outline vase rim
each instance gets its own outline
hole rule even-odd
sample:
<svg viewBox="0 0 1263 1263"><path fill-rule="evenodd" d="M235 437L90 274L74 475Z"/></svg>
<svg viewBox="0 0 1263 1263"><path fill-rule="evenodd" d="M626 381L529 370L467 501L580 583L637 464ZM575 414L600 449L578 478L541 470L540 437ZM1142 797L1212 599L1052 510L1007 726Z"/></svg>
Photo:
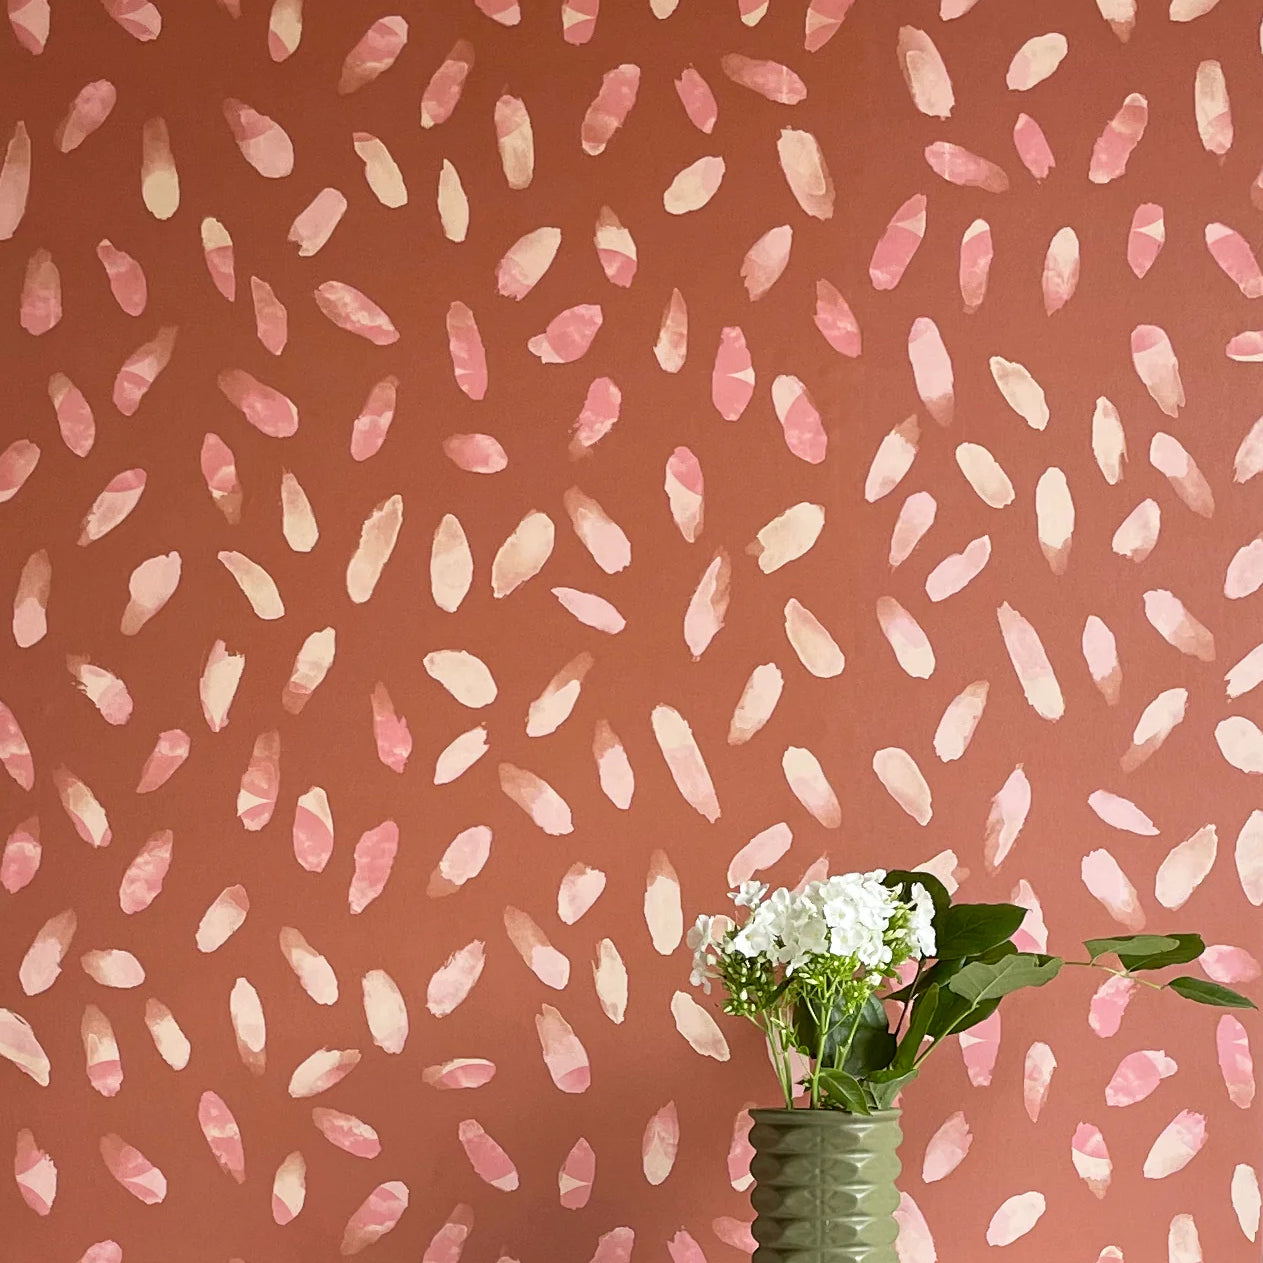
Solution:
<svg viewBox="0 0 1263 1263"><path fill-rule="evenodd" d="M809 1119L823 1123L827 1120L843 1119L853 1122L867 1123L893 1121L901 1117L902 1110L897 1108L871 1111L868 1115L857 1114L839 1110L812 1108L788 1108L783 1107L757 1107L748 1109L751 1117L768 1116L779 1118L793 1117L805 1121Z"/></svg>

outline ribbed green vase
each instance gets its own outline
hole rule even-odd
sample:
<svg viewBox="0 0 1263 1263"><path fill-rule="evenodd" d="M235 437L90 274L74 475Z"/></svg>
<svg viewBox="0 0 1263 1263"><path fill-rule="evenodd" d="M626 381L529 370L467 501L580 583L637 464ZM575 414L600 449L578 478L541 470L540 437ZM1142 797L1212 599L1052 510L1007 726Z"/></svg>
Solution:
<svg viewBox="0 0 1263 1263"><path fill-rule="evenodd" d="M860 1116L828 1110L751 1109L754 1122L749 1139L756 1152L750 1168L756 1184L750 1199L757 1216L751 1230L758 1244L752 1263L897 1263L895 1210L900 1200L894 1184L902 1166L896 1153L902 1137L897 1109Z"/></svg>

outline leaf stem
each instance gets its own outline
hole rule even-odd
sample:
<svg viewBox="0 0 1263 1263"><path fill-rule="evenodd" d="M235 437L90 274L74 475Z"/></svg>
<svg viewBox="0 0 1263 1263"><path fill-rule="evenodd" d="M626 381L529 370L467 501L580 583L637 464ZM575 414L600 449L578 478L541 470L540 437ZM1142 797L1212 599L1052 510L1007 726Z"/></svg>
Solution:
<svg viewBox="0 0 1263 1263"><path fill-rule="evenodd" d="M1062 959L1062 964L1081 967L1097 969L1115 976L1128 978L1141 985L1156 990L1165 990L1165 984L1155 983L1136 977L1134 973L1123 969L1117 969L1092 961L1070 961ZM971 1004L970 1008L924 1050L913 1062L913 1069L918 1068L924 1059L938 1047L941 1042L956 1032L961 1022L972 1014L977 1005Z"/></svg>
<svg viewBox="0 0 1263 1263"><path fill-rule="evenodd" d="M931 1039L931 1043L914 1059L912 1067L916 1071L921 1064L943 1041L956 1032L961 1023L974 1012L978 1005L971 1003L970 1007L946 1030L940 1036Z"/></svg>
<svg viewBox="0 0 1263 1263"><path fill-rule="evenodd" d="M1099 964L1095 960L1085 961L1077 961L1063 960L1063 965L1082 967L1097 969L1115 976L1128 978L1141 985L1157 990L1166 989L1165 984L1155 983L1136 977L1134 973L1124 969L1115 969L1106 965Z"/></svg>

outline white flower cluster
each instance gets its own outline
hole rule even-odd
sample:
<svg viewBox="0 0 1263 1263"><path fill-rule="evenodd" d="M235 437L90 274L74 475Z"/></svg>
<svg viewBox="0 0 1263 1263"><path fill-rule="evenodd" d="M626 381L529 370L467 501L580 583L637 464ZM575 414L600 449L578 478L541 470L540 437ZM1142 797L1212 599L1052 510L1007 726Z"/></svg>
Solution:
<svg viewBox="0 0 1263 1263"><path fill-rule="evenodd" d="M733 923L726 917L699 917L687 940L695 955L691 982L706 986L709 971L717 962L717 953L729 950L750 959L761 956L792 974L816 954L855 958L864 969L879 969L891 963L897 946L901 956L928 957L935 953L932 899L924 886L913 884L911 905L900 902L895 891L881 884L886 872L880 869L865 873L851 872L808 883L800 894L783 887L767 895L767 884L747 880L731 896L737 906L751 909L751 916L724 946ZM901 928L892 931L889 923L903 910L907 915Z"/></svg>
<svg viewBox="0 0 1263 1263"><path fill-rule="evenodd" d="M926 958L933 957L937 949L933 924L934 908L932 897L927 889L919 883L913 883L912 891L913 901L910 910L909 924L906 931L912 950L911 954L915 957Z"/></svg>
<svg viewBox="0 0 1263 1263"><path fill-rule="evenodd" d="M693 966L690 976L690 984L700 986L709 994L711 970L718 962L719 953L723 952L725 937L733 927L731 919L723 915L699 915L693 927L687 933L686 944L693 952Z"/></svg>

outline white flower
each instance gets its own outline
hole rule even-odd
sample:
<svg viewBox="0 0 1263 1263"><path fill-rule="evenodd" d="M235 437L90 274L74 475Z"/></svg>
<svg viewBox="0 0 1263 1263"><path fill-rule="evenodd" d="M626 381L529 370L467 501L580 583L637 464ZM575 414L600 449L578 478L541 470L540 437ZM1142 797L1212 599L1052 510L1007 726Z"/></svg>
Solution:
<svg viewBox="0 0 1263 1263"><path fill-rule="evenodd" d="M694 951L703 950L713 942L713 927L714 917L704 914L699 914L694 924L688 931L686 937L686 945Z"/></svg>
<svg viewBox="0 0 1263 1263"><path fill-rule="evenodd" d="M925 887L915 882L912 889L913 899L907 931L908 939L913 951L921 957L933 957L936 952L936 941L934 928L932 922L934 911L932 897Z"/></svg>
<svg viewBox="0 0 1263 1263"><path fill-rule="evenodd" d="M728 949L750 959L760 957L792 974L818 955L853 958L863 970L879 970L889 966L896 954L934 955L933 902L924 887L914 883L911 902L905 905L893 890L882 884L885 869L832 875L809 883L798 894L783 886L769 894L766 882L746 881L730 895L736 906L750 909L750 917L729 942ZM695 951L695 974L704 977L708 953L719 940L708 919L700 919L689 939ZM891 929L897 915L900 928Z"/></svg>
<svg viewBox="0 0 1263 1263"><path fill-rule="evenodd" d="M777 935L767 918L751 920L739 931L732 941L733 949L749 959L762 955L771 956L775 945Z"/></svg>
<svg viewBox="0 0 1263 1263"><path fill-rule="evenodd" d="M753 909L758 907L769 889L768 884L750 879L741 883L735 892L731 892L729 897L733 899L736 906Z"/></svg>
<svg viewBox="0 0 1263 1263"><path fill-rule="evenodd" d="M811 955L828 950L827 931L816 904L804 894L796 894L785 888L780 888L765 901L756 904L753 915L734 941L734 946L747 956L764 955L773 965L783 965L789 973L802 966Z"/></svg>
<svg viewBox="0 0 1263 1263"><path fill-rule="evenodd" d="M695 986L701 986L706 993L710 993L711 968L718 962L718 954L722 951L723 939L732 927L732 922L726 915L710 916L703 914L698 916L694 925L687 933L686 944L693 952L693 966L690 975L690 983Z"/></svg>
<svg viewBox="0 0 1263 1263"><path fill-rule="evenodd" d="M808 885L805 895L819 906L821 915L829 930L828 951L837 956L855 956L862 965L871 968L882 966L892 960L892 949L885 941L886 928L900 906L892 891L880 883L886 872L879 869L871 872L839 874Z"/></svg>
<svg viewBox="0 0 1263 1263"><path fill-rule="evenodd" d="M805 965L811 956L829 952L829 938L827 926L815 909L808 905L788 928L788 934L783 937L783 945L779 954L779 962L785 965L788 974Z"/></svg>

